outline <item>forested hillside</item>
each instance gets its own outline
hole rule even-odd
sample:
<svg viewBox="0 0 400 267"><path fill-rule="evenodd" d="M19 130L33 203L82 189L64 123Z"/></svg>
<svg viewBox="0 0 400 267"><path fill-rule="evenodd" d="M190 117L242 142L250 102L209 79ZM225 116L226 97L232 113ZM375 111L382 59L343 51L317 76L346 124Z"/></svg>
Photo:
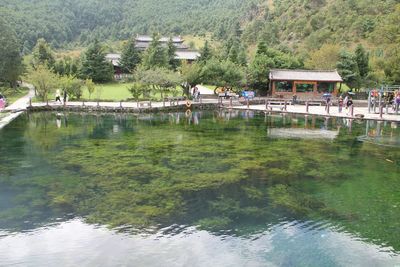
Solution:
<svg viewBox="0 0 400 267"><path fill-rule="evenodd" d="M5 18L15 30L22 43L23 48L29 51L35 44L38 38L44 38L56 48L69 43L89 44L95 38L102 40L125 40L134 33L190 34L201 35L209 32L220 39L225 39L232 35L240 35L245 44L256 44L261 38L271 46L279 45L291 48L296 51L317 49L325 43L334 42L345 46L361 42L368 45L380 44L379 33L375 35L377 29L393 11L398 0L232 0L117 0L113 1L99 0L0 0L0 15Z"/></svg>
<svg viewBox="0 0 400 267"><path fill-rule="evenodd" d="M379 34L373 34L385 21L388 15L394 12L395 5L400 2L399 0L279 0L264 1L259 7L258 16L248 23L243 34L243 39L249 43L255 43L260 37L271 45L282 44L297 49L303 49L307 50L320 48L324 43L336 43L346 46L360 42L374 44L381 42Z"/></svg>
<svg viewBox="0 0 400 267"><path fill-rule="evenodd" d="M159 32L165 34L199 34L211 32L219 32L223 36L232 31L232 27L238 27L238 22L250 17L251 11L256 7L259 0L155 0L88 0L84 1L78 0L0 0L0 15L6 18L15 30L25 49L29 50L35 45L37 38L44 38L55 48L71 42L87 44L95 38L114 40L126 39L133 34Z"/></svg>
<svg viewBox="0 0 400 267"><path fill-rule="evenodd" d="M191 0L117 0L113 1L99 0L0 0L0 22L5 25L0 30L0 34L9 34L12 38L3 38L4 43L11 47L18 47L18 41L24 55L30 54L37 43L36 50L40 49L40 43L49 43L48 50L78 47L82 50L99 41L104 52L122 52L123 49L115 49L103 44L107 41L127 40L134 34L188 35L196 35L209 41L210 47L202 47L202 61L221 65L221 69L228 71L233 68L237 68L239 74L247 79L247 84L261 91L266 91L269 68L338 69L346 84L351 88L359 89L386 83L391 84L400 83L400 0ZM82 73L84 58L75 55L74 59L65 56L50 68L61 74L71 74L86 78ZM3 49L5 54L9 53L9 49ZM215 78L208 81L215 84Z"/></svg>

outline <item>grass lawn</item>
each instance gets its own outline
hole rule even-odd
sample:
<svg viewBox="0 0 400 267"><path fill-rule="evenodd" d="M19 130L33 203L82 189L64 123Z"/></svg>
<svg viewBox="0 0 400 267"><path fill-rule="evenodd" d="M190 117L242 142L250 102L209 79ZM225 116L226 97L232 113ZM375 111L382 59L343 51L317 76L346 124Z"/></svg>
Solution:
<svg viewBox="0 0 400 267"><path fill-rule="evenodd" d="M107 84L103 84L97 85L96 86L94 93L92 94L90 99L94 100L101 99L99 100L110 101L122 101L132 97L132 96L128 90L128 87L132 85L134 83L111 83ZM90 100L89 99L89 93L86 87L82 87L83 91L82 99Z"/></svg>
<svg viewBox="0 0 400 267"><path fill-rule="evenodd" d="M131 94L128 89L134 83L110 83L106 84L97 84L95 90L90 99L94 101L98 99L101 101L125 101L129 99L132 100L133 98ZM161 101L161 93L154 93L149 97L154 101ZM89 100L89 93L86 87L82 87L83 91L82 100ZM179 85L177 88L178 91L182 91L182 89ZM173 94L168 94L169 97ZM165 94L164 97L168 97ZM143 97L139 98L143 100ZM178 94L181 95L183 94Z"/></svg>
<svg viewBox="0 0 400 267"><path fill-rule="evenodd" d="M17 87L16 89L10 88L6 88L2 87L1 89L0 87L0 93L2 93L6 98L8 106L9 105L13 103L20 98L24 96L29 93L29 88L25 87Z"/></svg>

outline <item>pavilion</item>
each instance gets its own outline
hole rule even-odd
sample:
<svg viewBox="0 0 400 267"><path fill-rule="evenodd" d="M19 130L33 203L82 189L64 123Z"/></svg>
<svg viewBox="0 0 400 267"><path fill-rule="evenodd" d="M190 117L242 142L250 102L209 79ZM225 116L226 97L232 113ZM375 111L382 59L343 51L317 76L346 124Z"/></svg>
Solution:
<svg viewBox="0 0 400 267"><path fill-rule="evenodd" d="M272 96L286 98L290 98L294 95L301 98L315 98L320 97L327 92L335 96L338 92L338 83L340 83L340 87L343 80L336 70L300 70L278 69L271 69L269 75L270 85L270 89Z"/></svg>

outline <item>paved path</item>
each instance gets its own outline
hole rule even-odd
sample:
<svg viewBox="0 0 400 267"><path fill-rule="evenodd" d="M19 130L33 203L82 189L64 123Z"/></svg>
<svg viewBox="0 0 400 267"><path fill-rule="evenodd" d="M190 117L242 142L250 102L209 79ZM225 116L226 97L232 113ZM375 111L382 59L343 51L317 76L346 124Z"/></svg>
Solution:
<svg viewBox="0 0 400 267"><path fill-rule="evenodd" d="M214 95L214 91L213 90L206 87L202 85L197 85L198 90L199 88L200 94L201 95Z"/></svg>
<svg viewBox="0 0 400 267"><path fill-rule="evenodd" d="M305 105L297 105L293 106L288 104L287 111L282 111L277 107L273 107L272 112L279 112L290 113L305 114L325 116L350 118L349 112L344 109L340 114L337 106L331 106L329 114L325 111L325 106L309 106L309 111L307 114ZM368 113L368 107L354 107L354 117L358 114L364 115L364 119L393 121L400 122L400 113L397 115L391 111L389 114L385 114L385 108L384 113L381 119L379 114ZM265 105L250 105L248 109L252 110L266 111ZM247 106L237 106L233 109L247 109Z"/></svg>
<svg viewBox="0 0 400 267"><path fill-rule="evenodd" d="M274 107L271 112L284 113L292 113L313 115L337 117L351 118L350 114L344 109L342 113L338 113L338 108L334 106L330 108L329 114L327 114L324 106L310 106L308 114L306 111L306 107L303 105L296 105L294 106L288 105L286 111L281 111L278 107ZM33 87L30 86L30 90L29 94L20 99L13 104L7 107L7 111L11 111L9 115L1 120L0 121L0 129L6 125L21 114L26 108L28 106L30 97L33 97L34 93ZM101 107L117 108L121 107L130 108L137 108L137 102L131 102L86 102L67 102L68 107L80 106L84 105L90 107L97 107L98 104ZM360 114L364 115L364 119L380 120L400 122L400 114L383 114L381 119L379 114L369 114L367 107L354 107L354 115ZM233 106L232 109L266 111L265 105L250 105L248 109L246 105L241 105L235 100L236 105ZM169 107L171 106L169 102L161 103L163 102L152 102L152 107L160 108L164 106ZM218 103L218 99L203 99L202 103ZM33 107L42 107L47 105L46 103L33 103ZM54 107L62 105L51 100L49 105ZM224 100L223 107L225 108L229 108L229 100ZM200 86L200 91L206 87ZM178 104L183 104L187 102L182 101ZM205 88L210 93L211 89ZM141 106L141 108L147 108L147 106Z"/></svg>
<svg viewBox="0 0 400 267"><path fill-rule="evenodd" d="M28 106L30 99L31 98L35 95L34 88L32 85L28 84L21 85L29 88L29 90L28 94L19 99L9 106L7 106L3 112L8 112L7 116L3 117L5 118L0 119L0 129L4 128L4 127L16 118L22 113L23 113L27 106Z"/></svg>

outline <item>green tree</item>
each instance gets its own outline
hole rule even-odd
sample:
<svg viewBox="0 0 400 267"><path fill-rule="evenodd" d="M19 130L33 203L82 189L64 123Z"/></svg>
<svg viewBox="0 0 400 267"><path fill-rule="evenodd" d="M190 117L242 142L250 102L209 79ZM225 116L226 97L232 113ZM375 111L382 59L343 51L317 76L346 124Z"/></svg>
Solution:
<svg viewBox="0 0 400 267"><path fill-rule="evenodd" d="M209 60L203 68L201 73L203 82L216 85L217 87L222 86L226 86L235 88L239 88L241 86L246 83L244 70L239 66L230 61L225 60L223 61L214 58L214 59Z"/></svg>
<svg viewBox="0 0 400 267"><path fill-rule="evenodd" d="M60 79L60 85L62 89L62 90L66 91L68 95L72 98L76 99L80 99L82 95L82 88L83 84L81 80L73 76L62 76Z"/></svg>
<svg viewBox="0 0 400 267"><path fill-rule="evenodd" d="M266 92L268 88L268 78L270 69L274 68L291 69L301 68L303 65L302 61L290 53L285 53L276 49L271 48L267 48L263 42L260 42L257 51L254 58L249 67L248 72L248 76L251 87L257 90L262 93Z"/></svg>
<svg viewBox="0 0 400 267"><path fill-rule="evenodd" d="M120 62L120 64L123 70L128 73L133 73L136 68L141 62L141 54L136 47L136 42L134 38L131 38L125 45L122 52Z"/></svg>
<svg viewBox="0 0 400 267"><path fill-rule="evenodd" d="M167 45L167 49L168 63L170 69L175 70L178 68L179 64L180 63L178 59L176 59L176 47L173 42L172 38L170 38Z"/></svg>
<svg viewBox="0 0 400 267"><path fill-rule="evenodd" d="M205 62L210 59L212 58L213 54L211 48L210 49L208 40L206 40L204 45L202 49L201 48L200 53L201 57L200 55L199 61Z"/></svg>
<svg viewBox="0 0 400 267"><path fill-rule="evenodd" d="M31 83L32 83L35 88L36 94L42 101L47 101L49 93L57 87L59 83L59 80L58 75L53 72L49 69L47 65L37 65L36 68L31 68L27 75L26 79Z"/></svg>
<svg viewBox="0 0 400 267"><path fill-rule="evenodd" d="M198 84L202 83L202 75L201 77L202 69L202 65L199 63L194 63L190 64L186 62L183 62L180 68L180 71L183 83L181 85L183 89L186 96L190 96L190 89Z"/></svg>
<svg viewBox="0 0 400 267"><path fill-rule="evenodd" d="M143 65L146 69L155 68L167 68L168 66L168 58L166 50L162 46L159 39L160 38L158 35L154 34L152 38L152 42L151 42L149 47L145 52L143 60Z"/></svg>
<svg viewBox="0 0 400 267"><path fill-rule="evenodd" d="M339 60L337 64L337 68L339 73L343 79L343 80L350 88L359 89L360 87L360 76L357 63L355 59L354 55L346 51L341 51L339 56Z"/></svg>
<svg viewBox="0 0 400 267"><path fill-rule="evenodd" d="M248 70L249 74L248 77L249 81L249 85L260 92L267 92L268 88L269 78L269 73L271 68L275 68L275 62L270 58L266 55L257 55L251 63Z"/></svg>
<svg viewBox="0 0 400 267"><path fill-rule="evenodd" d="M267 52L268 48L266 42L262 41L260 41L257 46L256 54L260 55L261 54L267 54L268 50Z"/></svg>
<svg viewBox="0 0 400 267"><path fill-rule="evenodd" d="M33 67L35 67L39 65L46 65L50 68L54 68L55 62L54 54L49 44L47 43L45 39L42 38L37 41L36 45L33 50L33 56L32 61L31 63Z"/></svg>
<svg viewBox="0 0 400 267"><path fill-rule="evenodd" d="M101 45L96 39L88 48L85 52L82 59L82 64L80 72L81 77L86 79L90 78L97 83L102 83L112 81L114 72L112 64L106 60L106 54L103 47Z"/></svg>
<svg viewBox="0 0 400 267"><path fill-rule="evenodd" d="M86 79L85 82L86 87L89 93L89 99L90 99L92 94L94 93L95 89L95 83L90 79Z"/></svg>
<svg viewBox="0 0 400 267"><path fill-rule="evenodd" d="M132 95L132 96L135 100L137 103L137 107L139 107L139 99L141 95L143 95L145 87L143 84L137 82L135 83L129 87L128 86L128 90Z"/></svg>
<svg viewBox="0 0 400 267"><path fill-rule="evenodd" d="M16 87L16 82L22 71L22 65L18 42L16 34L2 18L0 18L0 82L4 82L9 83L11 87Z"/></svg>
<svg viewBox="0 0 400 267"><path fill-rule="evenodd" d="M320 49L313 51L309 54L309 58L306 60L305 65L306 68L311 69L330 70L335 69L338 61L339 60L340 46L336 44L323 44Z"/></svg>
<svg viewBox="0 0 400 267"><path fill-rule="evenodd" d="M365 51L364 47L360 44L356 47L354 54L355 56L355 60L357 64L360 76L363 79L365 79L368 75L370 69L369 68L369 54Z"/></svg>
<svg viewBox="0 0 400 267"><path fill-rule="evenodd" d="M165 106L165 101L164 96L171 90L176 88L181 83L181 79L179 75L175 72L166 68L156 68L158 67L150 69L140 68L136 71L135 75L136 77L136 81L145 86L151 89L153 93L160 93L162 101Z"/></svg>

